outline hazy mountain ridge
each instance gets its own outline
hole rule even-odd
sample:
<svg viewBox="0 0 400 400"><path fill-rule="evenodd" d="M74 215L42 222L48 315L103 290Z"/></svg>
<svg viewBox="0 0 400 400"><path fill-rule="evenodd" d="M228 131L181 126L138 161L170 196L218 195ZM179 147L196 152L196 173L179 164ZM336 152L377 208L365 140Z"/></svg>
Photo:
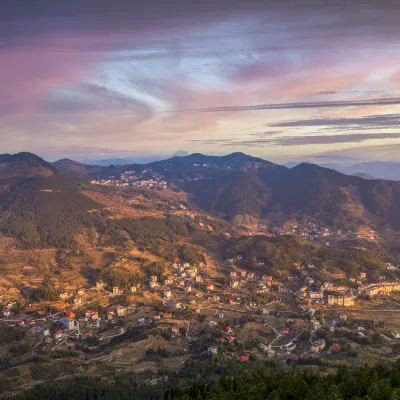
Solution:
<svg viewBox="0 0 400 400"><path fill-rule="evenodd" d="M141 171L150 170L161 175L191 195L194 202L205 210L216 214L234 222L239 222L249 218L284 222L288 219L307 220L317 221L323 224L345 227L353 227L363 223L378 228L389 227L400 230L400 183L394 181L370 180L343 174L334 170L307 163L300 164L290 169L265 160L238 152L223 156L211 156L195 153L188 156L178 156L165 160L144 164L136 164L104 167L87 165L69 160L60 160L53 165L72 175L86 178L98 176L117 176L125 170ZM43 160L38 164L46 165Z"/></svg>

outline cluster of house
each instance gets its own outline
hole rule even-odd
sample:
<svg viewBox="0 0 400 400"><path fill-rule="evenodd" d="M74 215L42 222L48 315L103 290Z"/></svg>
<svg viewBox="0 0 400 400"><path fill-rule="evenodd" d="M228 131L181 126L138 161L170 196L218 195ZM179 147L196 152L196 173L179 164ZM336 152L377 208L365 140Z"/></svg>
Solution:
<svg viewBox="0 0 400 400"><path fill-rule="evenodd" d="M258 281L258 288L257 292L261 293L267 291L269 286L276 285L279 283L276 281L274 281L272 276L263 274L264 275L256 275L252 272L241 271L239 274L235 271L230 271L230 288L236 288L239 286L240 280L253 281Z"/></svg>
<svg viewBox="0 0 400 400"><path fill-rule="evenodd" d="M201 217L190 212L187 212L185 215L198 223L199 227L205 229L209 231L213 231L213 227L206 221L202 218Z"/></svg>
<svg viewBox="0 0 400 400"><path fill-rule="evenodd" d="M383 282L381 283L373 284L366 286L361 289L361 292L369 296L373 296L386 294L397 291L400 291L400 282Z"/></svg>
<svg viewBox="0 0 400 400"><path fill-rule="evenodd" d="M168 182L162 179L158 174L154 174L151 170L146 169L139 173L137 173L134 171L125 171L121 173L119 177L113 177L111 176L107 179L96 179L89 181L93 184L108 186L119 187L130 187L128 186L144 187L150 189L166 189L168 186Z"/></svg>
<svg viewBox="0 0 400 400"><path fill-rule="evenodd" d="M329 227L319 226L313 223L309 223L304 225L295 225L287 229L283 228L279 228L275 230L275 234L282 236L293 235L299 236L306 240L314 241L318 239L325 239L330 237L343 239L347 239L356 237L357 235L352 230L330 229Z"/></svg>
<svg viewBox="0 0 400 400"><path fill-rule="evenodd" d="M336 305L345 307L354 305L354 301L355 297L349 289L345 287L334 287L333 283L326 282L321 286L319 291L311 291L310 286L314 284L314 279L309 277L305 278L305 285L299 288L296 294L300 299L307 299L312 302L323 303L327 303L330 305ZM334 294L327 294L328 292L330 293L334 292Z"/></svg>

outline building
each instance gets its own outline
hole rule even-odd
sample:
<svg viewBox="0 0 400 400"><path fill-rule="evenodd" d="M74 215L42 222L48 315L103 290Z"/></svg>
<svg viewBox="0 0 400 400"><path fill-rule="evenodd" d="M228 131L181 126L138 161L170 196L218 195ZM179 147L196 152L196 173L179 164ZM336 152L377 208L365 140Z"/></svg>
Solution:
<svg viewBox="0 0 400 400"><path fill-rule="evenodd" d="M297 346L296 345L296 344L291 342L289 343L285 346L285 348L287 351L291 351L295 350Z"/></svg>
<svg viewBox="0 0 400 400"><path fill-rule="evenodd" d="M235 288L238 287L238 281L234 280L230 282L230 286L231 288Z"/></svg>
<svg viewBox="0 0 400 400"><path fill-rule="evenodd" d="M113 295L119 295L119 287L113 287L112 290Z"/></svg>
<svg viewBox="0 0 400 400"><path fill-rule="evenodd" d="M151 276L150 279L151 282L157 282L158 279L157 276Z"/></svg>
<svg viewBox="0 0 400 400"><path fill-rule="evenodd" d="M335 352L340 351L341 347L341 345L337 343L333 343L330 347L330 352Z"/></svg>
<svg viewBox="0 0 400 400"><path fill-rule="evenodd" d="M152 289L156 288L158 285L158 283L154 281L150 281L149 283L149 287Z"/></svg>
<svg viewBox="0 0 400 400"><path fill-rule="evenodd" d="M63 336L63 330L56 330L53 335L53 339L56 340L58 340L62 338Z"/></svg>
<svg viewBox="0 0 400 400"><path fill-rule="evenodd" d="M185 286L185 291L186 293L190 293L192 291L192 287L191 286L187 286L186 288Z"/></svg>
<svg viewBox="0 0 400 400"><path fill-rule="evenodd" d="M312 328L314 331L318 330L322 328L322 326L320 322L316 320L315 320L313 321L312 322Z"/></svg>
<svg viewBox="0 0 400 400"><path fill-rule="evenodd" d="M309 286L313 284L314 284L314 279L310 277L307 277L304 282L306 286L307 285Z"/></svg>
<svg viewBox="0 0 400 400"><path fill-rule="evenodd" d="M165 290L164 293L164 297L169 298L172 296L172 292L169 290Z"/></svg>
<svg viewBox="0 0 400 400"><path fill-rule="evenodd" d="M74 319L75 317L75 313L71 311L67 311L66 314L67 317L71 319Z"/></svg>
<svg viewBox="0 0 400 400"><path fill-rule="evenodd" d="M273 350L269 348L267 351L267 352L268 357L274 357L276 354L277 353Z"/></svg>
<svg viewBox="0 0 400 400"><path fill-rule="evenodd" d="M135 286L131 286L129 289L131 293L135 293L137 291L137 287Z"/></svg>
<svg viewBox="0 0 400 400"><path fill-rule="evenodd" d="M62 320L62 323L64 327L64 329L71 330L75 329L75 321L72 319L66 318Z"/></svg>
<svg viewBox="0 0 400 400"><path fill-rule="evenodd" d="M254 277L254 273L250 272L248 273L247 274L247 279L253 279Z"/></svg>
<svg viewBox="0 0 400 400"><path fill-rule="evenodd" d="M214 355L218 353L218 348L214 346L210 347L207 350L208 354L213 355Z"/></svg>
<svg viewBox="0 0 400 400"><path fill-rule="evenodd" d="M173 280L171 278L167 278L165 279L164 280L164 285L171 285L173 284Z"/></svg>
<svg viewBox="0 0 400 400"><path fill-rule="evenodd" d="M10 310L6 309L3 311L4 318L5 316L6 318L10 316L11 314Z"/></svg>
<svg viewBox="0 0 400 400"><path fill-rule="evenodd" d="M329 290L333 290L333 283L326 282L320 287L320 291L323 292Z"/></svg>
<svg viewBox="0 0 400 400"><path fill-rule="evenodd" d="M225 332L228 333L232 333L232 328L230 326L226 326L224 329Z"/></svg>
<svg viewBox="0 0 400 400"><path fill-rule="evenodd" d="M215 287L213 283L208 283L207 286L207 290L210 290L211 291L215 289Z"/></svg>
<svg viewBox="0 0 400 400"><path fill-rule="evenodd" d="M119 306L116 308L117 312L117 316L120 317L124 317L126 314L126 307L122 306Z"/></svg>
<svg viewBox="0 0 400 400"><path fill-rule="evenodd" d="M50 331L47 327L43 326L41 329L41 332L43 336L48 337L50 335Z"/></svg>
<svg viewBox="0 0 400 400"><path fill-rule="evenodd" d="M309 298L312 300L323 300L324 298L324 296L322 292L309 292Z"/></svg>
<svg viewBox="0 0 400 400"><path fill-rule="evenodd" d="M237 277L237 273L235 271L231 271L230 273L230 277L232 278L236 278Z"/></svg>
<svg viewBox="0 0 400 400"><path fill-rule="evenodd" d="M83 301L82 302L82 298L78 297L79 298L74 298L73 301L74 306L78 306L82 305Z"/></svg>
<svg viewBox="0 0 400 400"><path fill-rule="evenodd" d="M180 309L184 308L182 304L174 301L173 299L166 301L166 307L174 309Z"/></svg>
<svg viewBox="0 0 400 400"><path fill-rule="evenodd" d="M347 307L349 306L353 306L354 304L354 296L342 296L328 295L328 304L331 305L335 305Z"/></svg>
<svg viewBox="0 0 400 400"><path fill-rule="evenodd" d="M318 353L324 349L325 349L326 345L326 341L322 339L320 340L318 340L312 343L311 347L311 351L315 353Z"/></svg>

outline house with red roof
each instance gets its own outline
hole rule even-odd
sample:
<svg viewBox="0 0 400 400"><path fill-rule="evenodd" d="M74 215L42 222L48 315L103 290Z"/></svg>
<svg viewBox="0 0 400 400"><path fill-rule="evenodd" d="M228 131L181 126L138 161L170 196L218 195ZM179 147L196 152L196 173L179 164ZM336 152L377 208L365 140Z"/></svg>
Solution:
<svg viewBox="0 0 400 400"><path fill-rule="evenodd" d="M333 343L330 347L330 350L333 351L339 351L341 349L341 345L337 343Z"/></svg>
<svg viewBox="0 0 400 400"><path fill-rule="evenodd" d="M285 334L289 334L290 332L290 328L289 327L285 327L282 332Z"/></svg>
<svg viewBox="0 0 400 400"><path fill-rule="evenodd" d="M249 361L249 356L245 355L242 355L240 358L240 360L245 362Z"/></svg>
<svg viewBox="0 0 400 400"><path fill-rule="evenodd" d="M230 344L234 339L232 336L228 336L227 339L227 340Z"/></svg>

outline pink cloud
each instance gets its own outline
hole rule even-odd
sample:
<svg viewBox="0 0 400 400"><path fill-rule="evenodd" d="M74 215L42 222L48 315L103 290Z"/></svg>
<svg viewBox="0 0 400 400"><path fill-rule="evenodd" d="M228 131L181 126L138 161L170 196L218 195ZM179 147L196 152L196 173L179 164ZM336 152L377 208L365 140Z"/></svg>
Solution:
<svg viewBox="0 0 400 400"><path fill-rule="evenodd" d="M38 110L45 96L53 90L81 81L84 76L89 73L92 66L100 58L99 54L91 52L82 52L77 44L79 41L84 42L85 38L67 37L38 38L26 42L24 46L13 49L7 49L0 52L0 90L2 94L0 102L0 112L19 113L30 113Z"/></svg>

